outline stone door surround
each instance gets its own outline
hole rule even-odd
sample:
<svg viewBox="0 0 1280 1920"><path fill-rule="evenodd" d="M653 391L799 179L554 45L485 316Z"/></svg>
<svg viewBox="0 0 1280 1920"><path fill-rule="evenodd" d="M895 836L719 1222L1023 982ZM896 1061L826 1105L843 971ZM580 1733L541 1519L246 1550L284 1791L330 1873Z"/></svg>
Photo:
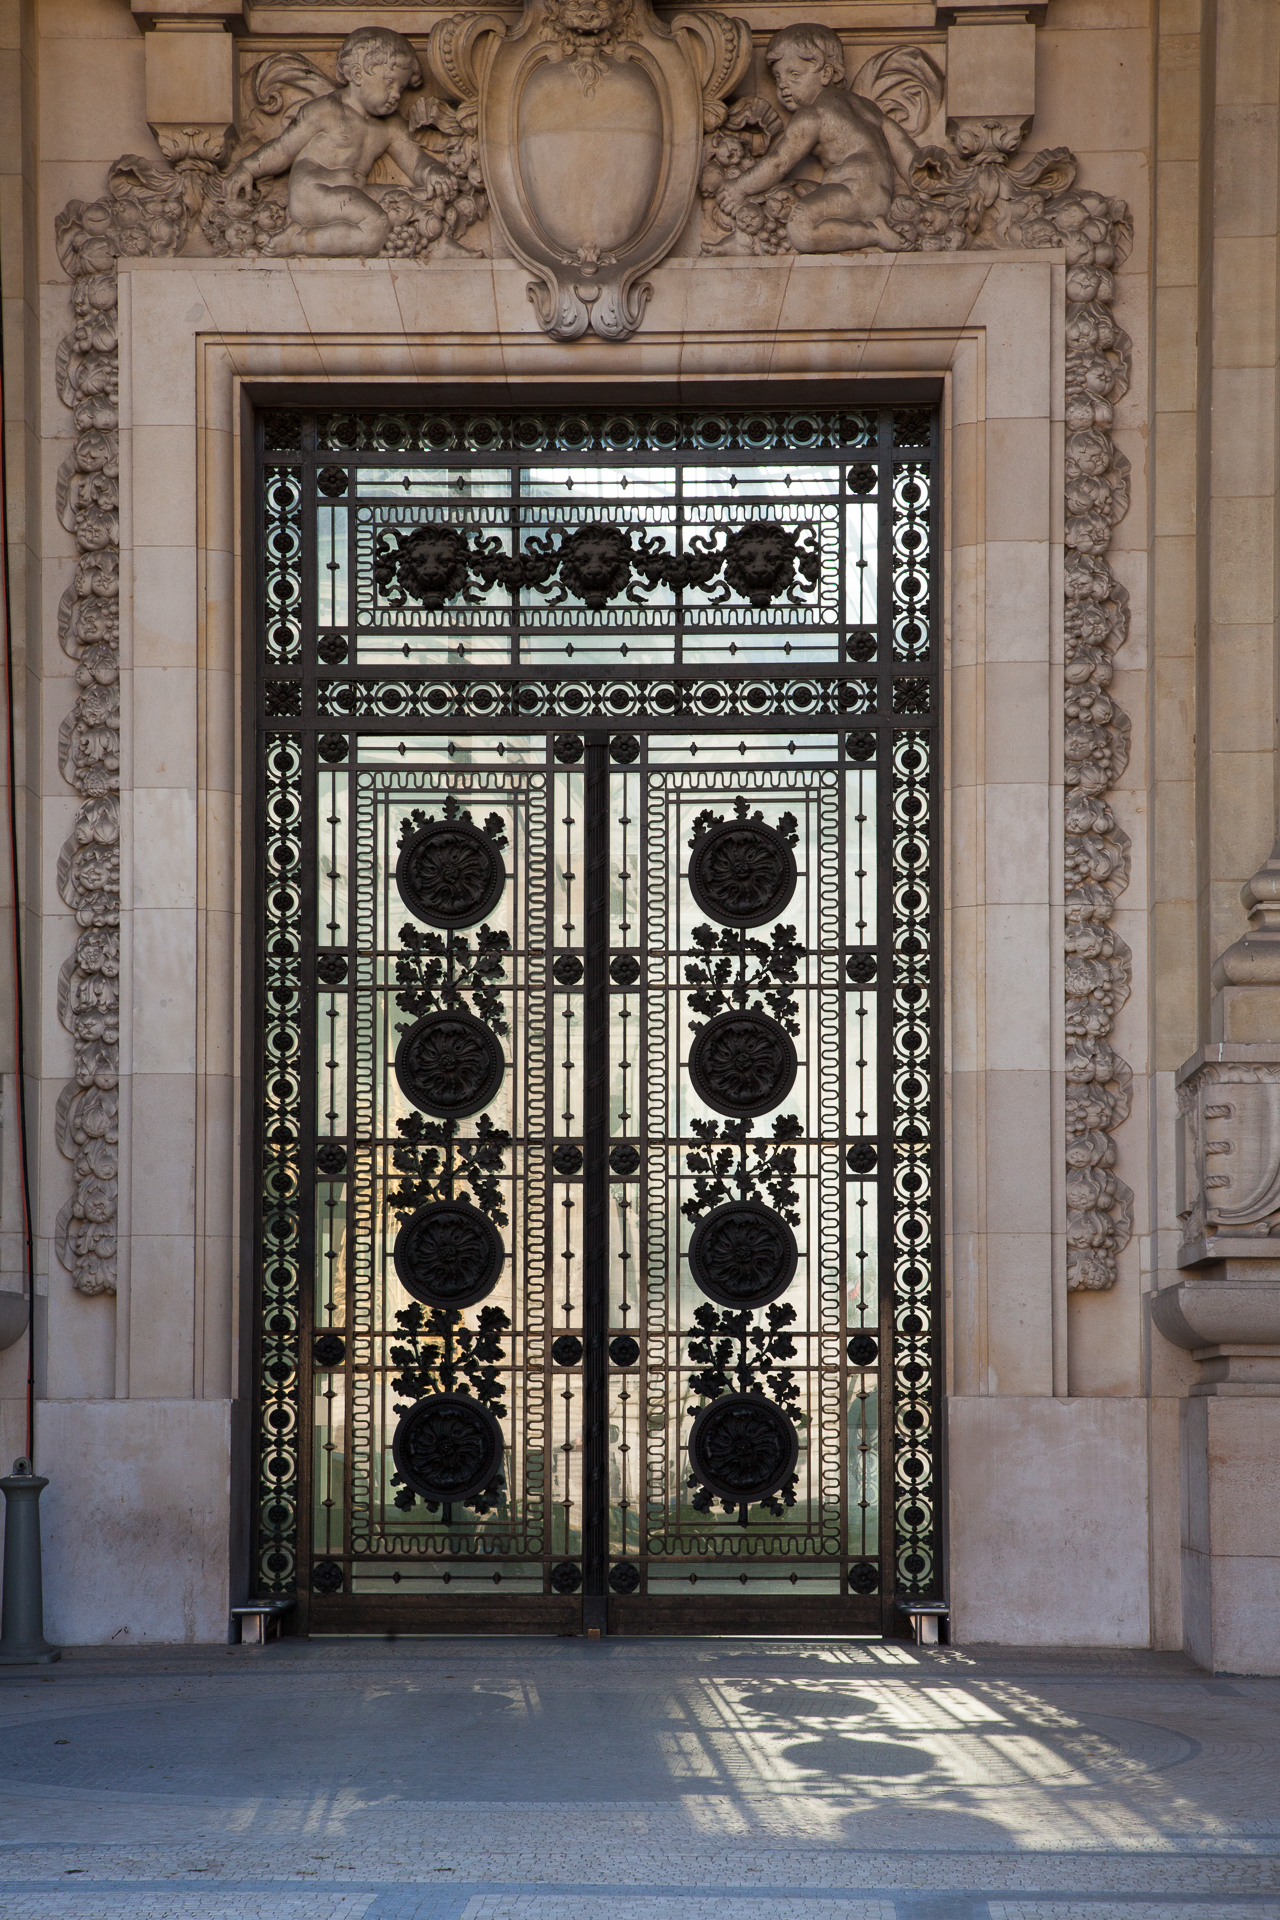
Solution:
<svg viewBox="0 0 1280 1920"><path fill-rule="evenodd" d="M214 1333L235 1293L240 894L240 622L253 586L241 578L241 450L250 404L325 395L369 405L382 385L394 403L459 382L509 401L659 384L686 404L724 380L765 393L774 379L855 405L859 382L941 381L946 445L945 541L947 882L945 1040L952 1115L949 1230L969 1252L951 1263L954 1392L974 1393L995 1366L1004 1392L1051 1393L1063 1370L1066 1287L1061 1180L1061 600L1064 262L1048 252L1026 255L673 262L659 271L646 330L628 342L553 343L531 326L523 269L514 263L443 264L428 279L381 262L259 264L145 260L120 261L123 803L121 1289L132 1392L173 1392L175 1288L194 1342ZM1018 1298L1016 1339L1001 1299L1011 1287ZM1016 1140L1016 1169L998 1148Z"/></svg>

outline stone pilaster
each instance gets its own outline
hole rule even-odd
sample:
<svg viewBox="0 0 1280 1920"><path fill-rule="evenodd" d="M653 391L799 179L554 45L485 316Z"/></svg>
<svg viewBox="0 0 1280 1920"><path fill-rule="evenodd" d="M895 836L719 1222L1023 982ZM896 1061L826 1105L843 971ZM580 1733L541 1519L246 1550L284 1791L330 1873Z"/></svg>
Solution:
<svg viewBox="0 0 1280 1920"><path fill-rule="evenodd" d="M1184 1631L1186 1648L1201 1664L1215 1671L1280 1673L1280 1249L1280 1038L1280 904L1280 844L1240 892L1250 929L1214 963L1211 1026L1216 1038L1190 1058L1178 1073L1178 1209L1183 1233L1177 1260L1186 1277L1155 1294L1153 1323L1168 1339L1192 1353L1201 1369L1184 1405L1182 1430Z"/></svg>

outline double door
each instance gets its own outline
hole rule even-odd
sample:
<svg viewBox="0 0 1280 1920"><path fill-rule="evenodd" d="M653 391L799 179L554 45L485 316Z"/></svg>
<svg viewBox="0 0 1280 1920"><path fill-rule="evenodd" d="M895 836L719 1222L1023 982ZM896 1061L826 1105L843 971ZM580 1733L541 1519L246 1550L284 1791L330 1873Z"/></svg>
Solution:
<svg viewBox="0 0 1280 1920"><path fill-rule="evenodd" d="M878 639L849 544L884 557L891 636L894 562L895 415L873 437L880 464L802 461L739 461L712 535L654 521L621 495L617 461L516 467L482 495L482 460L400 461L426 497L392 512L387 458L337 460L323 421L303 415L295 449L264 448L261 964L258 1585L297 1591L311 1631L894 1632L899 1598L938 1591L933 1270L934 741L919 654ZM749 671L685 658L715 621L766 652ZM541 635L584 632L600 654L586 674L527 660ZM448 667L499 632L507 679ZM441 467L471 481L464 507L429 490ZM673 628L681 657L631 666L638 634L655 653ZM635 485L668 502L672 484L637 461ZM786 667L797 632L816 656L803 674ZM784 598L770 529L789 537Z"/></svg>

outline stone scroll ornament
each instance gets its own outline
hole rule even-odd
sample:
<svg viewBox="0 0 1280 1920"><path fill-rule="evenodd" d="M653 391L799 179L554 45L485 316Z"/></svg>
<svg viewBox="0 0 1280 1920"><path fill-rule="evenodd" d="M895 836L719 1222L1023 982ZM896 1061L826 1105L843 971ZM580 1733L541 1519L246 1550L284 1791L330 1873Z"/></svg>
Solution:
<svg viewBox="0 0 1280 1920"><path fill-rule="evenodd" d="M117 904L115 260L121 256L302 251L303 209L290 210L290 153L258 158L314 110L334 115L357 77L372 121L400 119L371 161L366 215L314 249L430 262L467 254L462 237L492 215L493 251L509 249L535 273L531 294L540 324L553 336L626 338L643 320L646 272L676 248L700 186L706 248L717 253L762 256L815 251L956 252L1064 248L1066 257L1066 785L1068 1287L1109 1288L1131 1231L1132 1193L1115 1175L1114 1134L1131 1109L1131 1073L1110 1040L1131 984L1131 955L1111 924L1129 874L1129 844L1107 799L1127 765L1130 725L1110 694L1114 657L1128 634L1128 597L1105 557L1128 502L1128 465L1112 438L1115 405L1128 388L1131 343L1114 319L1115 271L1132 242L1126 203L1076 185L1077 161L1062 147L1019 159L1021 120L958 121L950 145L917 145L941 106L941 75L924 49L895 44L846 79L843 49L827 27L800 24L783 29L766 48L779 104L736 92L751 60L746 24L709 11L658 21L644 0L528 0L516 29L473 12L433 25L421 55L388 29L363 29L342 44L331 75L301 53L271 53L249 75L244 138L228 160L172 129L161 130L165 165L127 155L111 167L102 199L71 203L55 222L59 257L73 284L74 329L58 350L58 385L77 432L59 480L59 509L80 553L59 617L63 645L77 664L78 698L62 732L63 770L83 801L60 864L59 885L83 932L63 974L59 1007L76 1044L76 1074L59 1107L59 1142L75 1167L75 1194L59 1220L59 1255L86 1292L114 1288ZM486 575L477 549L405 551L382 560L409 595L428 605L452 569L465 586ZM641 552L564 554L598 576L607 598L612 575L645 580ZM810 141L851 161L857 194L810 150L779 174L778 163ZM399 106L424 67L436 94ZM761 553L743 558L780 572L785 556Z"/></svg>

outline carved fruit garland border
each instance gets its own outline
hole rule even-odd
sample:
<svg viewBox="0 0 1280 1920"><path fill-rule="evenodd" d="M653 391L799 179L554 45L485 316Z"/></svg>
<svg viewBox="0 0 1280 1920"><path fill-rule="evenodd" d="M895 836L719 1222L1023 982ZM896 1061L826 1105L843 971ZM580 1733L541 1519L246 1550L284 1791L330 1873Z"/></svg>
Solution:
<svg viewBox="0 0 1280 1920"><path fill-rule="evenodd" d="M1128 462L1113 443L1114 404L1128 389L1131 343L1114 321L1115 277L1131 239L1126 204L1074 186L1075 160L1064 148L1035 155L1019 168L1009 164L1019 136L1001 127L960 127L954 151L927 149L911 181L921 217L911 245L925 252L1056 245L1066 248L1065 807L1067 1233L1069 1290L1109 1289L1131 1232L1133 1193L1116 1177L1114 1133L1130 1113L1132 1073L1109 1040L1131 984L1131 953L1110 924L1129 877L1130 847L1107 798L1128 765L1130 723L1109 692L1116 652L1128 636L1128 595L1104 557L1129 503ZM116 260L122 255L172 256L186 243L191 183L179 172L128 155L111 167L104 199L71 203L55 222L59 256L72 282L74 328L59 344L56 367L58 395L74 416L75 439L58 475L57 510L79 549L74 574L59 605L59 638L76 667L77 698L60 731L60 769L82 800L58 863L58 889L80 930L59 977L58 1012L74 1043L75 1069L57 1104L56 1138L73 1171L73 1192L57 1218L56 1252L80 1293L111 1294L116 1288L119 1032L119 574Z"/></svg>

